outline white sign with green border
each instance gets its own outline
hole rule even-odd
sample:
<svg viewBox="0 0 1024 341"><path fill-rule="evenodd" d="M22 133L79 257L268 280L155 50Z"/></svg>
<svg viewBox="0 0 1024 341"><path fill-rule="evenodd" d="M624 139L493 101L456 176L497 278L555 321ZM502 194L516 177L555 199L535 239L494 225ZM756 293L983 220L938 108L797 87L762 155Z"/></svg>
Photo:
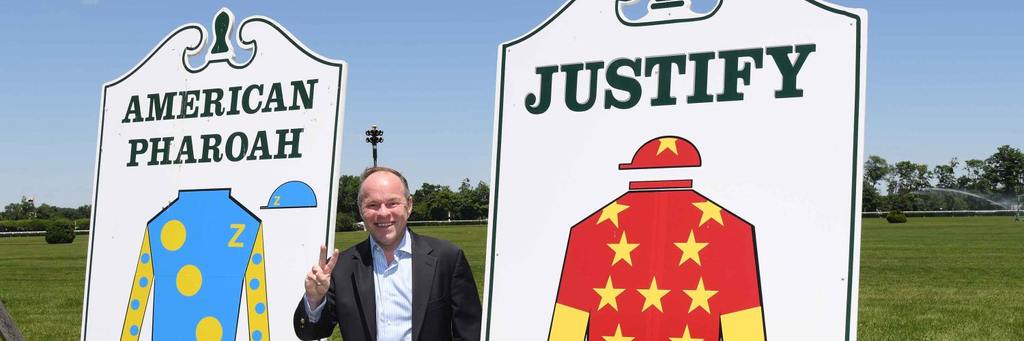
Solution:
<svg viewBox="0 0 1024 341"><path fill-rule="evenodd" d="M315 261L320 244L332 245L347 67L344 61L328 59L311 51L272 18L250 16L236 24L232 12L224 8L215 15L211 31L198 24L186 24L174 30L129 72L103 86L93 206L81 334L83 340L211 340L232 339L247 340L294 339L292 312L303 291L301 279Z"/></svg>
<svg viewBox="0 0 1024 341"><path fill-rule="evenodd" d="M854 340L856 335L866 51L867 12L813 0L721 0L709 12L693 12L690 0L617 1L611 0L570 0L536 29L499 47L494 134L493 179L486 279L484 335L486 340ZM645 16L635 19L625 14L627 6L649 6Z"/></svg>

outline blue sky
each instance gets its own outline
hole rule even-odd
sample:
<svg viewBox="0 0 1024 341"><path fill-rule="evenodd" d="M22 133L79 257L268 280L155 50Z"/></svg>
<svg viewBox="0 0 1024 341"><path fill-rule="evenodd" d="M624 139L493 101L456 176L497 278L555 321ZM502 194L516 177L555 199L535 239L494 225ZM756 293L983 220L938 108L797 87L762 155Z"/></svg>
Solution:
<svg viewBox="0 0 1024 341"><path fill-rule="evenodd" d="M342 161L344 174L355 174L369 163L369 148L361 134L372 124L379 124L385 132L385 142L380 146L381 162L406 171L414 188L425 182L456 186L462 178L489 181L497 45L527 32L563 5L558 0L480 1L334 1L297 7L281 2L210 3L186 1L161 4L88 0L84 1L3 3L0 15L0 149L4 153L0 170L0 205L19 200L23 194L45 203L67 206L88 204L91 197L101 84L127 72L169 32L182 24L196 22L208 25L219 7L230 7L238 19L253 15L266 15L277 20L311 48L324 55L350 63ZM1024 3L996 0L976 4L948 1L842 1L838 4L869 9L869 40L866 154L883 156L891 161L906 160L935 165L952 159L985 158L1003 144L1024 147L1024 113L1019 99L1024 83ZM710 0L694 2L697 8L710 6Z"/></svg>

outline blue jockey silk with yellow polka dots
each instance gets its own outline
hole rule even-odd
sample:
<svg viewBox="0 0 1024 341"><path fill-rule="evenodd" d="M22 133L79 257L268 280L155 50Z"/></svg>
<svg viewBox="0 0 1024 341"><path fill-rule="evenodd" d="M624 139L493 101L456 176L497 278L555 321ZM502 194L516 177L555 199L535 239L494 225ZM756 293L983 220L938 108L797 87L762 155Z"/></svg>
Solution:
<svg viewBox="0 0 1024 341"><path fill-rule="evenodd" d="M261 223L259 219L231 197L229 189L181 190L177 199L149 221L141 247L121 335L121 340L139 340L150 294L152 294L152 340L234 340L239 319L239 307L244 294L248 321L248 339L257 341L269 340L269 332L265 266Z"/></svg>

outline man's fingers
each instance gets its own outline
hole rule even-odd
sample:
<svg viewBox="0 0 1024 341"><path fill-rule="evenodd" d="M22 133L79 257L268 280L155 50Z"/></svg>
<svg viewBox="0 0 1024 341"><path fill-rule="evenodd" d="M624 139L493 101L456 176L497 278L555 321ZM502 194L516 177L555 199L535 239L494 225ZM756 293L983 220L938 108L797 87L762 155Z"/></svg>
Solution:
<svg viewBox="0 0 1024 341"><path fill-rule="evenodd" d="M306 276L307 285L312 285L314 291L318 292L322 291L326 291L326 286L330 280L330 274L337 261L339 254L338 250L334 248L332 257L328 260L327 255L327 249L325 245L321 245L320 248L318 263L312 267Z"/></svg>
<svg viewBox="0 0 1024 341"><path fill-rule="evenodd" d="M305 279L310 283L318 287L328 282L331 277L320 270L317 266L314 266L312 270L307 274Z"/></svg>
<svg viewBox="0 0 1024 341"><path fill-rule="evenodd" d="M332 256L326 265L324 269L325 272L330 273L332 272L334 267L335 267L337 260L339 256L339 250L334 248Z"/></svg>
<svg viewBox="0 0 1024 341"><path fill-rule="evenodd" d="M315 274L311 273L308 273L305 279L311 283L316 283L317 279Z"/></svg>
<svg viewBox="0 0 1024 341"><path fill-rule="evenodd" d="M319 256L319 260L318 264L321 268L325 266L327 260L326 259L326 254L327 250L325 245L321 245L320 248Z"/></svg>

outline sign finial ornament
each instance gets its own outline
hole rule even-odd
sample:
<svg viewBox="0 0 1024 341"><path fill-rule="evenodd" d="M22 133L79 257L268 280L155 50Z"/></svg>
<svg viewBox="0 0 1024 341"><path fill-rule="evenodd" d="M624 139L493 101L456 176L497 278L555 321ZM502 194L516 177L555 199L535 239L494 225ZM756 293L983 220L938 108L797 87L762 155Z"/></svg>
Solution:
<svg viewBox="0 0 1024 341"><path fill-rule="evenodd" d="M228 42L228 38L234 18L233 14L228 8L221 8L215 17L213 23L213 43L207 56L207 61L225 60L234 57L232 45Z"/></svg>

